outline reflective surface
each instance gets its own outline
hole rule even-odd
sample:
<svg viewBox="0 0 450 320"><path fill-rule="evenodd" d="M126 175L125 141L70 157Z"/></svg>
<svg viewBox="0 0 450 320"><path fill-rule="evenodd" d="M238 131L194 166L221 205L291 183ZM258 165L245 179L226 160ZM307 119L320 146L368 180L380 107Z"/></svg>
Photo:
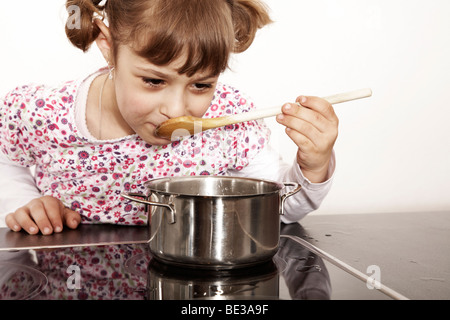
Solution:
<svg viewBox="0 0 450 320"><path fill-rule="evenodd" d="M7 262L0 262L0 300L29 300L38 296L48 284L47 278L43 273L36 269L22 264Z"/></svg>
<svg viewBox="0 0 450 320"><path fill-rule="evenodd" d="M146 244L83 247L4 253L0 254L0 261L10 263L10 267L2 270L2 274L15 271L11 264L20 265L41 275L45 275L46 281L36 279L35 285L29 286L17 281L1 278L0 286L2 299L24 298L41 299L84 299L157 300L214 299L245 300L249 299L266 300L289 299L388 299L385 295L367 288L365 283L340 270L295 242L287 238L280 238L280 248L272 260L247 268L217 271L175 267L153 258ZM304 238L308 236L299 224L281 225L281 233Z"/></svg>
<svg viewBox="0 0 450 320"><path fill-rule="evenodd" d="M62 233L57 233L47 236L41 234L35 235L30 235L25 232L13 232L6 228L0 228L0 253L5 252L18 250L45 249L53 249L96 246L103 245L138 244L147 243L150 236L149 229L145 226L129 226L125 227L113 225L80 225L75 231L66 227Z"/></svg>

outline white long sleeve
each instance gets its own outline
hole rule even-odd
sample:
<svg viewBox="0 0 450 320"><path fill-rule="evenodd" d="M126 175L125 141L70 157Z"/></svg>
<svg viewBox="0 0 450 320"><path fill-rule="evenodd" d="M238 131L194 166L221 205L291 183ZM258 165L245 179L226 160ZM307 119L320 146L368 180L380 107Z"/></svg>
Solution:
<svg viewBox="0 0 450 320"><path fill-rule="evenodd" d="M230 172L232 176L247 177L270 180L280 182L292 182L299 183L302 187L300 192L286 200L285 210L284 214L281 218L284 223L293 223L300 220L309 213L317 209L320 205L328 193L331 187L335 168L335 156L334 151L328 171L328 178L326 182L317 184L311 183L308 179L304 177L302 172L296 161L291 165L284 162L276 151L270 146L266 148L254 158L249 166L240 171L234 171Z"/></svg>
<svg viewBox="0 0 450 320"><path fill-rule="evenodd" d="M22 167L16 165L8 159L0 152L0 228L6 227L5 219L6 215L14 211L20 207L26 204L30 201L41 196L40 192L37 188L30 168Z"/></svg>

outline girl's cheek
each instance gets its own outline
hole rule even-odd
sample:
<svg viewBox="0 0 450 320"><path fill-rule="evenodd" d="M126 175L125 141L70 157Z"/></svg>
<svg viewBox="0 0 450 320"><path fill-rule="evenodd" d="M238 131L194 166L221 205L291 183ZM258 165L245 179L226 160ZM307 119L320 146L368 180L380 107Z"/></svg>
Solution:
<svg viewBox="0 0 450 320"><path fill-rule="evenodd" d="M118 97L118 101L117 101L122 112L133 114L144 114L148 112L151 107L148 102L152 101L151 97L137 93L133 93L130 89L129 91L123 94L122 96Z"/></svg>
<svg viewBox="0 0 450 320"><path fill-rule="evenodd" d="M202 117L206 112L210 106L214 96L214 94L213 94L200 98L194 99L194 101L189 105L193 106L191 110L189 110L192 115L196 117Z"/></svg>

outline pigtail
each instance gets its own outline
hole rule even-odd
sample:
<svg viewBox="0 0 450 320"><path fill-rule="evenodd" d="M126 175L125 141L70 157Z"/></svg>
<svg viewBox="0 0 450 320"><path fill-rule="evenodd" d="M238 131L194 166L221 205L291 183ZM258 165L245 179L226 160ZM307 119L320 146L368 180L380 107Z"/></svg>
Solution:
<svg viewBox="0 0 450 320"><path fill-rule="evenodd" d="M233 24L234 23L236 43L234 51L236 53L241 53L248 49L255 39L256 33L259 29L272 22L269 15L268 10L262 2L257 0L227 0L232 10Z"/></svg>
<svg viewBox="0 0 450 320"><path fill-rule="evenodd" d="M68 20L65 28L66 34L70 42L76 47L80 49L84 52L86 52L99 35L100 30L94 22L94 17L97 16L103 17L104 6L101 4L102 0L66 0L66 8L69 14Z"/></svg>

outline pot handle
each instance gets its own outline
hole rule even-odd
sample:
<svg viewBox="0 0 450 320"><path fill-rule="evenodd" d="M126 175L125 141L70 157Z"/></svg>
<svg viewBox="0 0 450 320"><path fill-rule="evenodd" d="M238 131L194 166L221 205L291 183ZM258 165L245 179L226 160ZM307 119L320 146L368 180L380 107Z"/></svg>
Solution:
<svg viewBox="0 0 450 320"><path fill-rule="evenodd" d="M290 182L287 182L283 183L285 187L294 187L294 190L291 191L281 196L281 202L280 215L284 215L284 206L286 199L290 197L299 192L302 188L302 186L297 183Z"/></svg>
<svg viewBox="0 0 450 320"><path fill-rule="evenodd" d="M169 223L171 224L175 224L176 222L176 214L175 205L173 204L173 200L174 196L170 196L168 204L149 201L152 195L148 196L148 197L142 194L136 193L130 193L124 192L120 194L124 198L131 201L140 203L146 205L146 211L148 212L148 205L162 207L166 208L170 210Z"/></svg>

